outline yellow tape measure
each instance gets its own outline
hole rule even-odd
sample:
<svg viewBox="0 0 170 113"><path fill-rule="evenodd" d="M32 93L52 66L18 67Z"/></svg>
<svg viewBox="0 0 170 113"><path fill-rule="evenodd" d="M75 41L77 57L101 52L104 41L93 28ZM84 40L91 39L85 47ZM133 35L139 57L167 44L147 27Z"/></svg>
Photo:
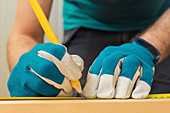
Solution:
<svg viewBox="0 0 170 113"><path fill-rule="evenodd" d="M81 97L0 97L0 100L80 100L83 98Z"/></svg>
<svg viewBox="0 0 170 113"><path fill-rule="evenodd" d="M83 98L81 97L0 97L0 100L80 100ZM152 94L148 95L147 99L148 98L153 98L151 99L160 98L170 98L170 93L168 94ZM97 99L99 98L95 98L93 99ZM86 99L88 99L87 97Z"/></svg>
<svg viewBox="0 0 170 113"><path fill-rule="evenodd" d="M168 94L152 94L148 95L147 99L148 98L170 98L170 93L166 93Z"/></svg>

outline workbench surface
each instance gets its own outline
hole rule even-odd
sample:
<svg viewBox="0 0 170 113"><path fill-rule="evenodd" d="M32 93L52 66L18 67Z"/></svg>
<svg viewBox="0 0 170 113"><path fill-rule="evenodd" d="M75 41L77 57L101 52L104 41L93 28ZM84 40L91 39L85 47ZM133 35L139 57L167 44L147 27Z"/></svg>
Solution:
<svg viewBox="0 0 170 113"><path fill-rule="evenodd" d="M97 99L93 100L6 100L0 101L0 113L170 113L170 99L140 99L142 100L128 99L123 100L117 99L105 99L107 100L102 99L96 100Z"/></svg>

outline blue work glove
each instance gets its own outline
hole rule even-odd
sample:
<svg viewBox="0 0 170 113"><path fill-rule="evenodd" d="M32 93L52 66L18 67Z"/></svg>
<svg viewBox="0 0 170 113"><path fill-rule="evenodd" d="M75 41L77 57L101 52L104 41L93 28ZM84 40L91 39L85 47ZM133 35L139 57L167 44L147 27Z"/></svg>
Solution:
<svg viewBox="0 0 170 113"><path fill-rule="evenodd" d="M149 93L151 89L151 85L153 78L155 62L155 58L150 51L141 45L137 43L129 43L119 46L111 46L107 47L101 52L92 65L89 70L89 72L87 76L87 82L83 90L83 93L85 97L94 98L96 97L101 98L128 98L132 95L132 98L146 98Z"/></svg>
<svg viewBox="0 0 170 113"><path fill-rule="evenodd" d="M35 46L32 50L22 55L19 60L17 64L12 71L8 81L8 87L10 94L10 96L15 97L27 97L48 96L72 96L72 87L70 81L71 80L72 80L76 81L80 79L82 75L81 72L83 69L83 61L79 56L75 55L72 56L67 53L67 49L63 45L57 44L47 43L43 43L45 44L39 44Z"/></svg>

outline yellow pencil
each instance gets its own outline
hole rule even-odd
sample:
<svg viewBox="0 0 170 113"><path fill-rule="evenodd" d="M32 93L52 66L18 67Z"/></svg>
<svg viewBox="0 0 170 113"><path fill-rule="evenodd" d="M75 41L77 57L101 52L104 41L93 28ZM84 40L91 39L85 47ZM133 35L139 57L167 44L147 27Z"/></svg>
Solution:
<svg viewBox="0 0 170 113"><path fill-rule="evenodd" d="M59 44L59 42L54 32L47 19L40 5L37 0L29 0L30 3L40 23L50 42L55 44ZM84 100L84 97L82 93L82 89L79 81L71 81L72 86L83 98Z"/></svg>

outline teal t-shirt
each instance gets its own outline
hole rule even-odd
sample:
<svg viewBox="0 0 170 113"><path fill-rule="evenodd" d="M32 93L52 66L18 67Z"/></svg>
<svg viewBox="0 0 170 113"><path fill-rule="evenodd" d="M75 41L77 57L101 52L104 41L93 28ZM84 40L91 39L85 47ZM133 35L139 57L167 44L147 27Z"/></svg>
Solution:
<svg viewBox="0 0 170 113"><path fill-rule="evenodd" d="M94 29L110 31L130 31L143 29L148 27L156 21L170 5L170 0L64 0L63 12L64 22L64 28L65 30L69 30L80 26L83 27Z"/></svg>

